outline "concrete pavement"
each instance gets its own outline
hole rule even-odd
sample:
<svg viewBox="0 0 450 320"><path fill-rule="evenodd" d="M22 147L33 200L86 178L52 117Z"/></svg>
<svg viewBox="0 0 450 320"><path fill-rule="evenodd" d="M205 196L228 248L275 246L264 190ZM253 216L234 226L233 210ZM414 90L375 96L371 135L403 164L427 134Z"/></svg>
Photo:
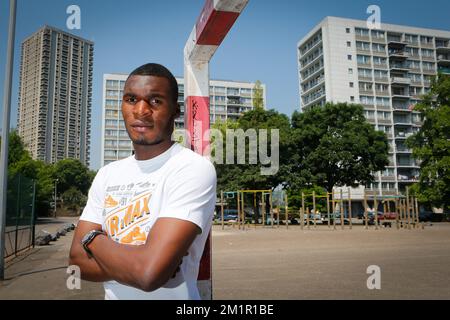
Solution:
<svg viewBox="0 0 450 320"><path fill-rule="evenodd" d="M242 231L228 227L223 231L219 225L213 228L213 299L254 299L258 300L285 299L450 299L450 223L441 223L419 230L373 229L367 230L355 225L352 230L330 230L325 226L302 231L297 227L273 229L260 227ZM49 246L39 247L16 259L6 270L7 281L0 282L0 299L103 299L103 286L97 283L82 282L80 290L68 290L66 284L68 276L66 272L68 253L73 235L73 231ZM381 290L368 290L366 268L374 264L381 268ZM46 225L47 230L53 226L55 230L59 227L58 223ZM62 220L61 225L72 221Z"/></svg>

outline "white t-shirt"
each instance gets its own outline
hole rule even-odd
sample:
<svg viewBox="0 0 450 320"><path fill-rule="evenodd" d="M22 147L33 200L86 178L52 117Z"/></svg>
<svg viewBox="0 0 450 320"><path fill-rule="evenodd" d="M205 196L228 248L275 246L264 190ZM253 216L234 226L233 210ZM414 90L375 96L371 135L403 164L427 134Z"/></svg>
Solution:
<svg viewBox="0 0 450 320"><path fill-rule="evenodd" d="M151 228L158 218L167 217L187 220L197 225L202 231L194 241L183 261L177 276L161 288L149 293L112 281L104 283L105 299L200 300L197 281L200 261L208 235L211 229L216 198L216 172L211 162L190 150L175 143L170 149L155 158L144 161L137 161L134 156L110 164L100 169L92 184L86 206L80 219L101 225L111 239L121 244L136 245L144 244Z"/></svg>

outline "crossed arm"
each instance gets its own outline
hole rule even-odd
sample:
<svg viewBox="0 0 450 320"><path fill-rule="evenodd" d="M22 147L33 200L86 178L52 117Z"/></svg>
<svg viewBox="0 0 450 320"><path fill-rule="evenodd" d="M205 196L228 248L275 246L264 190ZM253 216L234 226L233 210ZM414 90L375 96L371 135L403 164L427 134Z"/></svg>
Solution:
<svg viewBox="0 0 450 320"><path fill-rule="evenodd" d="M172 218L159 218L152 228L144 245L136 246L118 244L107 236L99 235L88 245L95 258L89 258L81 244L82 237L92 230L103 230L101 225L84 221L80 221L76 229L70 252L69 264L80 266L82 279L97 282L101 282L114 280L125 285L131 286L147 292L153 291L163 286L171 278L198 234L200 233L200 228L191 222Z"/></svg>

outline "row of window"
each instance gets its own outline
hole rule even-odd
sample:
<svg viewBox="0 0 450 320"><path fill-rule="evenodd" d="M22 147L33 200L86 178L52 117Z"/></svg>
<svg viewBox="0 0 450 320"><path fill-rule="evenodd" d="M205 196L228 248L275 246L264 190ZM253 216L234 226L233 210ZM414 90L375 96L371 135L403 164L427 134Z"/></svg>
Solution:
<svg viewBox="0 0 450 320"><path fill-rule="evenodd" d="M408 34L403 35L405 36L398 35L388 34L388 41L403 41L412 44L418 44L420 39L421 44L428 45L433 45L433 37L427 36L423 36ZM382 39L386 39L386 32L379 30L372 30L371 32L372 38ZM355 28L355 35L362 37L369 37L370 30L363 28ZM345 32L350 33L350 28L347 28ZM436 39L436 44L443 42Z"/></svg>

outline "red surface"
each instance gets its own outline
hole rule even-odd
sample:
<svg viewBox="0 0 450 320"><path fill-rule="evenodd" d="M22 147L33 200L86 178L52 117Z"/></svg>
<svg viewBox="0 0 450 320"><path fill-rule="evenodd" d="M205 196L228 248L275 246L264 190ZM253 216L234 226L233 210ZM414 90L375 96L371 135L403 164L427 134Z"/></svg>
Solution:
<svg viewBox="0 0 450 320"><path fill-rule="evenodd" d="M189 96L186 101L185 122L185 129L189 132L190 136L190 145L192 150L200 154L204 155L205 150L209 147L209 138L203 140L205 131L209 130L210 126L209 101L209 97Z"/></svg>
<svg viewBox="0 0 450 320"><path fill-rule="evenodd" d="M239 16L239 13L235 12L217 11L214 8L212 0L207 0L205 5L199 18L196 24L196 29L197 45L208 45L219 46L222 42L229 31Z"/></svg>

